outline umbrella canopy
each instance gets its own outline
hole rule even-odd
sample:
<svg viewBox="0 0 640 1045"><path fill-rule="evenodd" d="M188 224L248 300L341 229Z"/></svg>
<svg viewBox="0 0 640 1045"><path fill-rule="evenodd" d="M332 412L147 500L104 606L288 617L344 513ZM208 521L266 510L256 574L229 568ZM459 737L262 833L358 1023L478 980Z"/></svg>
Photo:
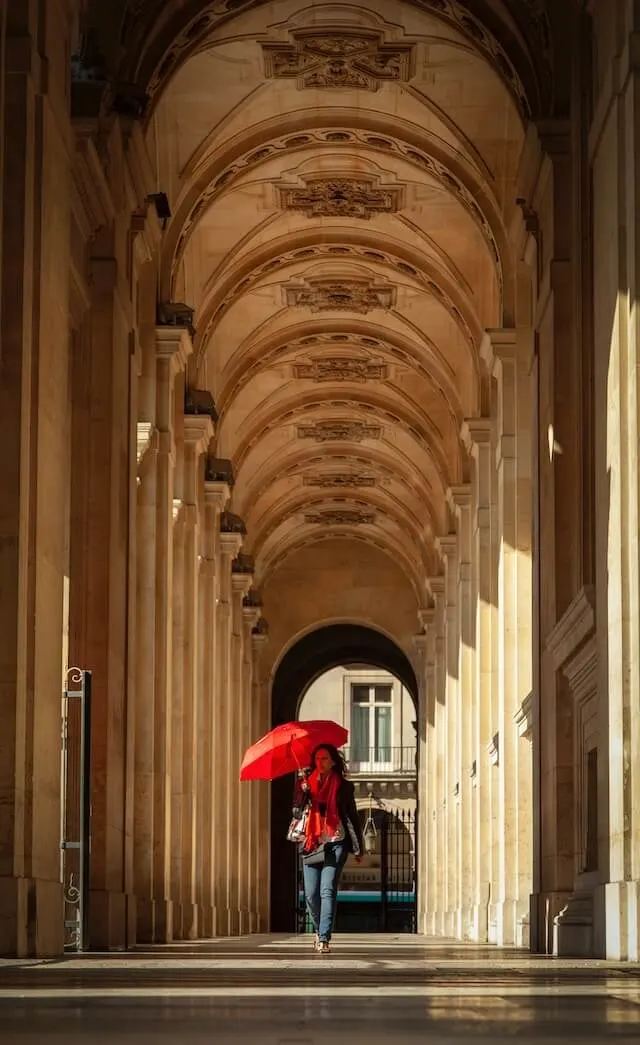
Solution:
<svg viewBox="0 0 640 1045"><path fill-rule="evenodd" d="M342 726L330 720L311 720L287 723L277 726L250 747L245 753L241 767L240 780L271 780L305 767L309 765L314 748L322 744L330 744L338 748L345 744L348 738L348 731Z"/></svg>

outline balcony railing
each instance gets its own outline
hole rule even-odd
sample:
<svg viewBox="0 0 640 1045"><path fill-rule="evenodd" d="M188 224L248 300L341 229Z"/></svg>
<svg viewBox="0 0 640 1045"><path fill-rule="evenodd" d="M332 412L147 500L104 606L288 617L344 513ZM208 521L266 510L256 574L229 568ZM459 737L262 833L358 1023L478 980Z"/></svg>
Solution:
<svg viewBox="0 0 640 1045"><path fill-rule="evenodd" d="M348 766L351 775L372 773L385 775L416 776L416 746L379 746L368 749L345 747L344 753Z"/></svg>

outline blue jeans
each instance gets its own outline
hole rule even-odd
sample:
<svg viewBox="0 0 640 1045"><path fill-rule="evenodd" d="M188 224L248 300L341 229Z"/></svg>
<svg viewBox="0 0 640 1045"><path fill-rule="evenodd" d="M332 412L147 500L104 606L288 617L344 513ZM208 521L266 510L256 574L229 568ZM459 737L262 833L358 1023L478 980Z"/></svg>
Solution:
<svg viewBox="0 0 640 1045"><path fill-rule="evenodd" d="M330 942L335 918L338 886L341 873L348 856L346 842L326 843L324 863L313 866L303 866L304 889L307 908L315 930L318 934L321 942Z"/></svg>

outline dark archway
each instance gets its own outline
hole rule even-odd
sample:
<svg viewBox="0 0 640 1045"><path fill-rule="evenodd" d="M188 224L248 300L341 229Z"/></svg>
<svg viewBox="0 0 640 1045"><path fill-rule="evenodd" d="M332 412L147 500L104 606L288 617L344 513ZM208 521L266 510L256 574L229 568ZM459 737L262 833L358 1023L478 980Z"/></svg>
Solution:
<svg viewBox="0 0 640 1045"><path fill-rule="evenodd" d="M324 672L341 664L364 663L386 670L397 676L410 693L417 707L418 687L414 671L407 657L393 641L375 629L353 624L335 624L320 628L304 636L287 652L277 669L272 686L272 726L295 719L300 698L311 683ZM296 851L294 846L285 839L291 811L292 779L288 776L275 781L272 786L271 817L271 932L295 932Z"/></svg>

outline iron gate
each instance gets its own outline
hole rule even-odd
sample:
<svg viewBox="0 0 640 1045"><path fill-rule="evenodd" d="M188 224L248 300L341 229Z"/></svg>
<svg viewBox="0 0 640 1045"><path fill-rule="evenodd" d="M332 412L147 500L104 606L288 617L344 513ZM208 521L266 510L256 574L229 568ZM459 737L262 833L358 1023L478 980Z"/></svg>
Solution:
<svg viewBox="0 0 640 1045"><path fill-rule="evenodd" d="M88 927L90 866L90 770L91 692L91 672L71 667L66 676L66 686L62 693L61 772L61 870L64 898L64 944L66 950L81 951L87 950L89 945Z"/></svg>
<svg viewBox="0 0 640 1045"><path fill-rule="evenodd" d="M338 895L336 922L336 932L370 932L417 933L417 809L381 810L375 811L373 832L364 831L366 848L361 865L349 860L343 872ZM298 861L297 896L297 931L301 933L313 932L306 910L303 886L301 861Z"/></svg>

